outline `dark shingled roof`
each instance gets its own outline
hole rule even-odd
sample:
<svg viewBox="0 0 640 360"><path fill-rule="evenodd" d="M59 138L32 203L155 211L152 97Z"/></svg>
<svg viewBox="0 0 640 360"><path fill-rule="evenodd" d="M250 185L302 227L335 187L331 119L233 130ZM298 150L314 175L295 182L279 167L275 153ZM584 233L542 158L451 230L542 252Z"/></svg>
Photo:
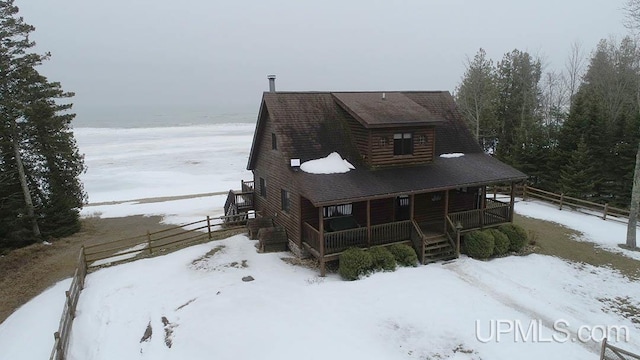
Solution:
<svg viewBox="0 0 640 360"><path fill-rule="evenodd" d="M337 101L346 111L367 128L395 127L402 126L416 126L433 124L435 122L440 122L445 121L445 119L432 113L425 107L418 104L403 94L398 92L383 93L381 92L362 92L358 93L348 92L346 93L333 93L334 97Z"/></svg>
<svg viewBox="0 0 640 360"><path fill-rule="evenodd" d="M286 158L300 158L302 162L324 157L333 152L337 152L357 168L345 174L310 174L299 171L292 175L301 194L317 206L374 197L382 197L493 183L523 180L526 175L484 153L464 124L450 93L445 91L424 92L386 92L386 100L397 99L403 103L411 102L410 108L420 107L425 110L409 111L413 114L424 113L427 124L436 128L435 148L436 156L446 153L465 153L461 158L444 158L436 157L433 163L407 167L397 167L374 170L366 168L350 136L347 120L356 117L345 109L346 103L339 104L339 98L346 94L351 98L381 97L381 92L373 93L289 92L268 92L264 94L248 165L249 170L254 170L259 138L267 116L279 137L279 149ZM378 121L384 116L380 113L371 115Z"/></svg>
<svg viewBox="0 0 640 360"><path fill-rule="evenodd" d="M523 180L526 176L522 173L484 153L474 153L455 158L436 158L433 163L410 167L396 167L370 171L365 168L358 168L343 174L311 174L299 171L294 174L294 178L302 195L308 199L317 206L335 203L347 203L366 199L379 198L416 193L503 182Z"/></svg>

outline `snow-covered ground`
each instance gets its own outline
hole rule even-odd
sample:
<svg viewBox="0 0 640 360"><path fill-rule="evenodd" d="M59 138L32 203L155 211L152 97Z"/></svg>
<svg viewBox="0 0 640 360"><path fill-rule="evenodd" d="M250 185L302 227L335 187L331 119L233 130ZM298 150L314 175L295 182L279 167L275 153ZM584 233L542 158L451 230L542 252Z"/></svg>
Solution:
<svg viewBox="0 0 640 360"><path fill-rule="evenodd" d="M640 319L640 283L630 281L614 270L567 262L554 257L534 255L478 261L464 257L453 262L401 269L393 273L378 273L356 282L342 282L336 274L318 278L318 272L281 261L287 253L257 254L253 242L242 236L192 247L172 254L104 269L89 275L80 299L70 346L70 359L297 359L358 358L384 359L597 359L598 341L571 341L577 337L601 339L604 326L629 328L629 339L619 346L640 353ZM92 202L215 192L239 187L239 180L250 178L245 168L253 126L222 126L151 129L78 129L77 135L81 150L86 153L89 170L84 178ZM48 358L69 280L54 285L10 316L0 327L0 360ZM558 222L583 233L582 239L613 250L624 238L626 225L528 200L516 203L516 213ZM219 212L225 196L216 196L150 203L131 202L87 207L83 215L120 216L139 214L166 215L165 222L181 223ZM636 311L636 317L620 315L627 310ZM244 283L244 276L251 276L256 280ZM191 153L190 146L206 147ZM207 164L194 164L190 159L199 159Z"/></svg>

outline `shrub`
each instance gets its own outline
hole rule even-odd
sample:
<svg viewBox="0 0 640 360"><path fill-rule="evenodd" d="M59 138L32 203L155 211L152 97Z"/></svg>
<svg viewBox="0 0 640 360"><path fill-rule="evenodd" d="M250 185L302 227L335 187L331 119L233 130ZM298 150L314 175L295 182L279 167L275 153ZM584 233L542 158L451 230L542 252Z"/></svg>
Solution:
<svg viewBox="0 0 640 360"><path fill-rule="evenodd" d="M339 258L339 266L338 271L342 278L346 280L356 280L372 271L373 265L372 258L370 253L358 248L350 248L342 253Z"/></svg>
<svg viewBox="0 0 640 360"><path fill-rule="evenodd" d="M417 255L415 251L412 247L408 245L398 244L393 244L395 245L388 246L387 249L394 257L398 265L403 266L410 266L414 267L418 265L418 259Z"/></svg>
<svg viewBox="0 0 640 360"><path fill-rule="evenodd" d="M527 234L525 230L521 226L513 224L506 224L499 227L498 229L508 237L510 243L509 248L510 251L518 251L522 250L525 245L527 241Z"/></svg>
<svg viewBox="0 0 640 360"><path fill-rule="evenodd" d="M484 259L488 258L493 254L495 241L493 236L490 232L486 231L474 231L465 235L465 246L467 254L471 257L476 258Z"/></svg>
<svg viewBox="0 0 640 360"><path fill-rule="evenodd" d="M508 237L502 232L496 229L487 230L494 236L494 247L493 254L498 256L506 254L509 250L510 242Z"/></svg>
<svg viewBox="0 0 640 360"><path fill-rule="evenodd" d="M390 271L394 271L397 265L396 260L393 254L388 250L384 247L373 247L368 251L371 256L374 270Z"/></svg>

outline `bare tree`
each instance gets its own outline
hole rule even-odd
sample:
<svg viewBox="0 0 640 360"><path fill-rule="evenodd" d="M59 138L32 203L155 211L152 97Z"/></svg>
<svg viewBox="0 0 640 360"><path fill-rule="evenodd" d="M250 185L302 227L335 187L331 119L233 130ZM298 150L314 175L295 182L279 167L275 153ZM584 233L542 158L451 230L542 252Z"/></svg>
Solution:
<svg viewBox="0 0 640 360"><path fill-rule="evenodd" d="M580 42L576 41L571 44L570 53L565 63L565 72L564 79L566 88L568 92L569 108L580 85L585 69L585 55Z"/></svg>
<svg viewBox="0 0 640 360"><path fill-rule="evenodd" d="M489 120L486 116L491 107L495 97L495 93L496 89L493 62L489 59L487 59L485 50L480 48L478 52L472 59L467 58L465 64L466 70L462 80L456 91L456 99L459 107L464 115L466 120L479 142L481 141L481 127L488 127L487 121Z"/></svg>

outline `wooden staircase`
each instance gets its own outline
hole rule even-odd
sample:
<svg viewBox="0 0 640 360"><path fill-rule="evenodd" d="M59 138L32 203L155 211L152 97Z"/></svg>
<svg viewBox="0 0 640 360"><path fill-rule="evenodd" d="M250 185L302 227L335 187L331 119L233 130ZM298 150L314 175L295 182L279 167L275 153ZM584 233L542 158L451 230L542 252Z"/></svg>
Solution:
<svg viewBox="0 0 640 360"><path fill-rule="evenodd" d="M451 242L445 234L440 235L442 236L435 237L431 237L424 240L424 252L423 263L426 264L435 262L440 261L445 261L457 258L455 249Z"/></svg>

